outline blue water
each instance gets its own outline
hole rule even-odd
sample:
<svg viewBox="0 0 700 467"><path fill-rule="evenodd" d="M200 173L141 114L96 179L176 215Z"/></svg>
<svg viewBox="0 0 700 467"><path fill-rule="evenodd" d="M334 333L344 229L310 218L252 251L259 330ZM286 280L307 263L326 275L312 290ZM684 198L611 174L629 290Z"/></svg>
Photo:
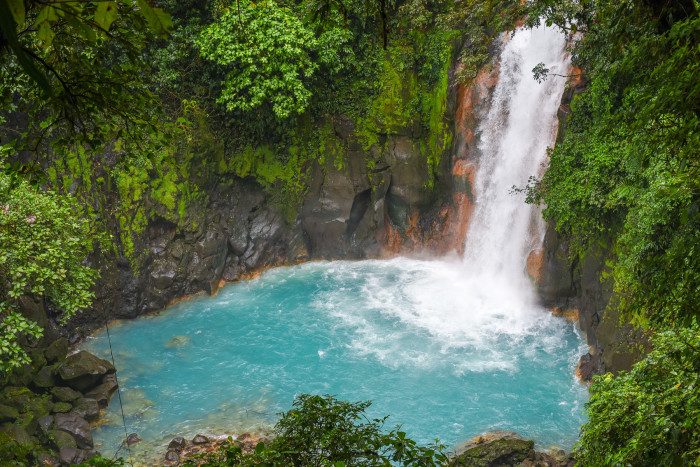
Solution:
<svg viewBox="0 0 700 467"><path fill-rule="evenodd" d="M488 430L512 430L536 440L540 446L571 447L579 433L587 391L575 379L572 370L584 344L572 324L553 317L542 308L516 309L505 295L503 308L483 299L483 286L462 278L462 263L398 259L389 261L323 262L270 270L258 279L225 286L215 297L195 298L172 307L158 315L112 324L111 334L129 432L137 432L145 441L133 447L142 455L162 454L162 447L175 435L191 436L197 432L224 433L264 430L274 424L278 413L289 409L296 393L332 394L347 400L372 400L371 415L390 415L387 427L398 425L422 443L438 438L450 446ZM103 423L94 433L99 450L111 455L124 437L116 394ZM106 335L102 332L87 340L84 347L105 357L109 355Z"/></svg>

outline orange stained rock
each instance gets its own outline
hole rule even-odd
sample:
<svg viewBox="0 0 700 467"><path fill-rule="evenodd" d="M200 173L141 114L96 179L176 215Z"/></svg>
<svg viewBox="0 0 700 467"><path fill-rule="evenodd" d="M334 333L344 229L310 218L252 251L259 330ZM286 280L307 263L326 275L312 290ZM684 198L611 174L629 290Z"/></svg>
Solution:
<svg viewBox="0 0 700 467"><path fill-rule="evenodd" d="M551 309L552 315L557 317L561 317L573 323L578 323L580 314L579 310L577 308L573 308L563 309L559 307L552 307Z"/></svg>
<svg viewBox="0 0 700 467"><path fill-rule="evenodd" d="M540 284L542 277L543 268L544 260L544 251L541 247L530 251L527 258L526 265L528 275L532 281L536 284Z"/></svg>

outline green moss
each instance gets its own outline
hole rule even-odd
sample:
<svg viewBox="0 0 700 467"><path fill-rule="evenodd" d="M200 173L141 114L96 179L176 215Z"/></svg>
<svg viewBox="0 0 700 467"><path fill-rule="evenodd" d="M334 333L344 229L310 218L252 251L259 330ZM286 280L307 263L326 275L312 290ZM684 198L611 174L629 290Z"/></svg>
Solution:
<svg viewBox="0 0 700 467"><path fill-rule="evenodd" d="M356 136L366 151L384 141L387 135L397 134L413 124L417 113L416 100L418 93L417 72L405 60L406 48L390 47L381 64L381 70L378 95L372 100L365 116L358 118L356 122Z"/></svg>
<svg viewBox="0 0 700 467"><path fill-rule="evenodd" d="M433 188L443 154L449 149L452 141L451 130L446 120L449 72L452 61L452 39L455 33L451 31L440 31L430 34L418 34L415 39L415 44L410 47L391 47L385 55L381 65L380 83L376 97L370 103L366 114L356 119L356 137L366 151L378 146L383 153L389 136L401 134L406 134L418 140L420 149L425 158L430 174L427 184L429 188ZM368 168L377 161L366 160Z"/></svg>
<svg viewBox="0 0 700 467"><path fill-rule="evenodd" d="M427 127L427 135L421 142L422 153L425 155L430 172L430 177L428 183L429 188L433 187L438 171L442 156L450 147L452 140L452 134L449 126L445 120L447 102L449 70L451 63L451 56L448 49L438 79L433 88L429 87L421 93L421 104L424 123Z"/></svg>

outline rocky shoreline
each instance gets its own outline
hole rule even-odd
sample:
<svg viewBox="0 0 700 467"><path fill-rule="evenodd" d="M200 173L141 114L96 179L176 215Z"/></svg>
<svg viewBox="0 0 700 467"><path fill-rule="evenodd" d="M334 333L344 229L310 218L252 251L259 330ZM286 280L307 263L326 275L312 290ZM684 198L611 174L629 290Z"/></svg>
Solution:
<svg viewBox="0 0 700 467"><path fill-rule="evenodd" d="M521 437L516 433L505 431L495 431L479 435L459 445L449 455L448 467L573 467L575 462L571 454L557 448L543 450L535 449L535 442ZM200 456L217 451L230 444L238 445L244 452L252 452L259 442L264 442L268 439L264 436L248 433L237 435L206 435L198 434L188 441L182 437L175 437L168 445L162 460L163 466L174 467L188 461L196 463Z"/></svg>
<svg viewBox="0 0 700 467"><path fill-rule="evenodd" d="M95 455L92 433L92 426L99 421L102 409L106 408L112 396L117 389L116 370L111 362L99 358L84 350L69 354L69 341L60 337L46 348L38 347L31 350L32 364L12 374L0 392L0 432L6 436L4 443L31 446L37 451L36 457L41 465L67 465L79 463Z"/></svg>

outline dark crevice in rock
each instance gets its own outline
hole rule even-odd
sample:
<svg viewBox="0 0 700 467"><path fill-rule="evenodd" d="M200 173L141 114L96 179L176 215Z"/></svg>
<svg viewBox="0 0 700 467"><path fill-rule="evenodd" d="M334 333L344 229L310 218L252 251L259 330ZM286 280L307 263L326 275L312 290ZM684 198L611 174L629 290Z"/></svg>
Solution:
<svg viewBox="0 0 700 467"><path fill-rule="evenodd" d="M372 191L371 189L367 189L354 196L349 218L346 222L347 226L345 236L350 237L353 235L366 213L371 201Z"/></svg>

